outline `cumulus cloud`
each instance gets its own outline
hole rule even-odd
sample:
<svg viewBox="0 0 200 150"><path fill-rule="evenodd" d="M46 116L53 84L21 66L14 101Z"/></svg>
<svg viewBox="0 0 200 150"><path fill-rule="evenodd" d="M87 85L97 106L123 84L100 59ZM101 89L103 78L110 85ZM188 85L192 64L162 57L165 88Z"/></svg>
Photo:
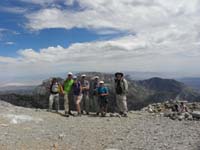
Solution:
<svg viewBox="0 0 200 150"><path fill-rule="evenodd" d="M27 10L26 8L18 7L6 7L0 6L0 10L1 12L5 12L17 14L23 14L28 11Z"/></svg>
<svg viewBox="0 0 200 150"><path fill-rule="evenodd" d="M6 57L0 56L0 63L14 63L18 60L17 59L9 57Z"/></svg>
<svg viewBox="0 0 200 150"><path fill-rule="evenodd" d="M193 50L186 46L187 42L183 47L183 49L177 45L177 49L173 49L172 47L168 46L170 42L176 44L176 41L161 42L154 37L151 37L153 40L149 43L149 37L147 36L132 35L124 37L106 41L100 41L84 43L75 43L70 46L66 48L61 46L51 47L46 48L42 49L38 52L32 49L26 49L18 51L19 56L18 58L0 57L0 67L4 70L1 74L1 76L9 75L12 76L21 76L19 75L31 76L41 74L58 73L62 72L84 70L91 71L114 71L119 70L156 71L161 71L166 72L174 71L185 72L185 70L190 70L196 68L200 62L199 59L200 53L198 50L198 45L194 45ZM195 65L191 63L195 61ZM191 58L194 61L190 62ZM188 54L188 50L191 52Z"/></svg>
<svg viewBox="0 0 200 150"><path fill-rule="evenodd" d="M9 42L4 43L7 45L14 45L16 43L14 42L9 41Z"/></svg>
<svg viewBox="0 0 200 150"><path fill-rule="evenodd" d="M37 4L41 5L50 4L56 2L56 0L18 0L20 1L28 3Z"/></svg>
<svg viewBox="0 0 200 150"><path fill-rule="evenodd" d="M119 30L127 30L131 32L138 31L136 32L147 30L158 27L170 25L173 23L181 26L181 21L190 24L186 21L191 18L193 20L198 17L199 7L199 0L194 0L190 2L183 0L176 0L172 2L161 0L144 0L140 1L136 0L117 0L113 1L101 0L76 0L80 7L80 11L70 11L65 9L51 8L41 9L40 11L30 14L26 15L29 20L28 27L36 30L40 30L46 28L56 28L54 27L70 29L74 27L92 28L96 29L107 28Z"/></svg>
<svg viewBox="0 0 200 150"><path fill-rule="evenodd" d="M27 28L34 30L40 30L48 28L61 28L70 29L75 27L80 28L86 28L95 31L99 34L110 34L120 32L125 32L130 35L135 34L139 37L143 37L148 45L152 45L152 47L160 53L168 53L172 51L176 53L180 53L180 51L185 51L187 48L189 54L194 48L198 50L198 45L200 32L198 30L200 25L199 14L200 2L197 0L190 1L186 0L177 0L173 1L157 0L118 0L112 1L102 0L74 0L69 3L74 3L75 1L79 4L80 10L76 11L69 10L56 8L48 8L42 9L36 12L26 15L26 16L29 21L27 24ZM123 44L128 48L130 45ZM130 43L134 43L134 41L129 41ZM198 53L193 53L192 57L193 56Z"/></svg>
<svg viewBox="0 0 200 150"><path fill-rule="evenodd" d="M148 71L179 72L190 75L193 74L200 74L200 71L196 71L200 62L199 58L200 54L200 34L199 30L200 24L199 16L200 10L200 4L199 0L175 0L171 1L161 0L87 0L59 0L72 9L65 9L58 7L41 7L41 9L25 15L28 21L25 26L31 30L36 31L51 28L63 28L69 30L73 28L85 28L94 31L98 34L127 33L122 37L109 40L83 43L75 43L66 48L61 46L43 48L39 52L33 49L26 49L18 51L18 58L10 58L4 57L0 58L0 67L10 74L20 75L21 74L25 75L44 74L50 72L64 72L70 70L88 70L104 71L127 70ZM25 2L29 2L41 5L52 5L59 2L54 0L19 0ZM74 3L78 5L79 9L73 10Z"/></svg>
<svg viewBox="0 0 200 150"><path fill-rule="evenodd" d="M73 4L75 0L17 0L25 3L35 4L33 5L38 5L44 8L47 7L60 7L60 4L64 5L62 4L69 6L73 5Z"/></svg>

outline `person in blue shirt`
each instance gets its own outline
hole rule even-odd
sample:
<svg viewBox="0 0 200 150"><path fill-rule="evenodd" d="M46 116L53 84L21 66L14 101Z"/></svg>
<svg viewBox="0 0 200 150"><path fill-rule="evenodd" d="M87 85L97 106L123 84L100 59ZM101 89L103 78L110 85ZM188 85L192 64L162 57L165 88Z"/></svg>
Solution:
<svg viewBox="0 0 200 150"><path fill-rule="evenodd" d="M101 114L102 117L105 117L107 112L107 108L108 102L107 98L108 94L108 88L104 86L104 81L100 81L99 84L98 91L97 89L99 100L99 102Z"/></svg>

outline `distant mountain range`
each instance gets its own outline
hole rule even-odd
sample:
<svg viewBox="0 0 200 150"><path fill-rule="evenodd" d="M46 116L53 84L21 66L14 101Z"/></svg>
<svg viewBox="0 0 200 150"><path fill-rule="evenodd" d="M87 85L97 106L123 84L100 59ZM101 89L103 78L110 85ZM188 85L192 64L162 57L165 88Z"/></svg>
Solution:
<svg viewBox="0 0 200 150"><path fill-rule="evenodd" d="M145 103L149 103L162 102L168 100L180 100L195 101L199 101L200 99L200 93L187 86L183 83L175 80L173 79L165 79L159 78L155 77L157 78L153 78L145 80L137 81L138 85L139 85L142 87L144 87L146 93L150 93L149 94L145 99Z"/></svg>
<svg viewBox="0 0 200 150"><path fill-rule="evenodd" d="M168 100L181 100L196 101L200 101L200 93L183 83L172 79L164 79L156 77L144 80L132 80L131 76L126 76L129 84L128 102L128 106L130 110L135 109L140 109L152 103L158 102L162 102ZM6 93L5 91L0 95L0 99L13 103L13 104L27 107L31 107L48 108L48 100L49 92L46 88L50 83L50 79L48 79L43 81L41 85L34 87L21 87L21 89L8 88ZM98 75L102 81L104 80L109 89L109 111L115 111L116 107L114 92L114 78L113 74L106 73L90 72L85 72L89 81L92 82L92 76ZM62 78L58 78L60 83L63 83L64 80ZM61 106L63 106L63 97L61 97ZM80 76L81 72L76 75Z"/></svg>
<svg viewBox="0 0 200 150"><path fill-rule="evenodd" d="M198 91L200 91L200 78L195 77L197 78L191 77L187 77L189 78L184 78L176 79L181 82L182 82L186 85L193 88L194 89Z"/></svg>
<svg viewBox="0 0 200 150"><path fill-rule="evenodd" d="M180 74L174 73L170 73L154 72L137 72L133 71L135 72L126 72L132 80L144 80L156 77L161 78L174 79L185 84L186 85L198 91L200 91L200 77L182 77L182 75Z"/></svg>
<svg viewBox="0 0 200 150"><path fill-rule="evenodd" d="M0 87L0 94L9 94L10 93L11 94L12 93L24 95L29 95L33 94L33 92L36 87L37 86L18 86L12 85L14 86L8 86Z"/></svg>

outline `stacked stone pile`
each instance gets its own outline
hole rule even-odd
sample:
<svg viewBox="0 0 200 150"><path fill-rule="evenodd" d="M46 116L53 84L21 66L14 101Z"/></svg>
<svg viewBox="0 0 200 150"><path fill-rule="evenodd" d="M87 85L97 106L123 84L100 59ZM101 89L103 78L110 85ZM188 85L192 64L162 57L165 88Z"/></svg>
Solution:
<svg viewBox="0 0 200 150"><path fill-rule="evenodd" d="M199 102L195 102L179 101L168 101L161 103L157 103L151 104L141 110L146 111L150 113L159 114L162 116L167 117L168 117L174 120L200 120L200 104Z"/></svg>

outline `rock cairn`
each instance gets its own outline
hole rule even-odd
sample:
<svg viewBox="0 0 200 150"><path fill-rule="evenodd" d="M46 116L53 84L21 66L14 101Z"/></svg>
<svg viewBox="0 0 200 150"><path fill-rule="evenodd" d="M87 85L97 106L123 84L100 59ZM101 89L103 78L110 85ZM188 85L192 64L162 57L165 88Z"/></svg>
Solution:
<svg viewBox="0 0 200 150"><path fill-rule="evenodd" d="M157 103L151 104L141 110L144 111L155 114L158 114L165 117L168 117L174 120L200 120L200 102L196 102L180 101L168 101L161 103Z"/></svg>

